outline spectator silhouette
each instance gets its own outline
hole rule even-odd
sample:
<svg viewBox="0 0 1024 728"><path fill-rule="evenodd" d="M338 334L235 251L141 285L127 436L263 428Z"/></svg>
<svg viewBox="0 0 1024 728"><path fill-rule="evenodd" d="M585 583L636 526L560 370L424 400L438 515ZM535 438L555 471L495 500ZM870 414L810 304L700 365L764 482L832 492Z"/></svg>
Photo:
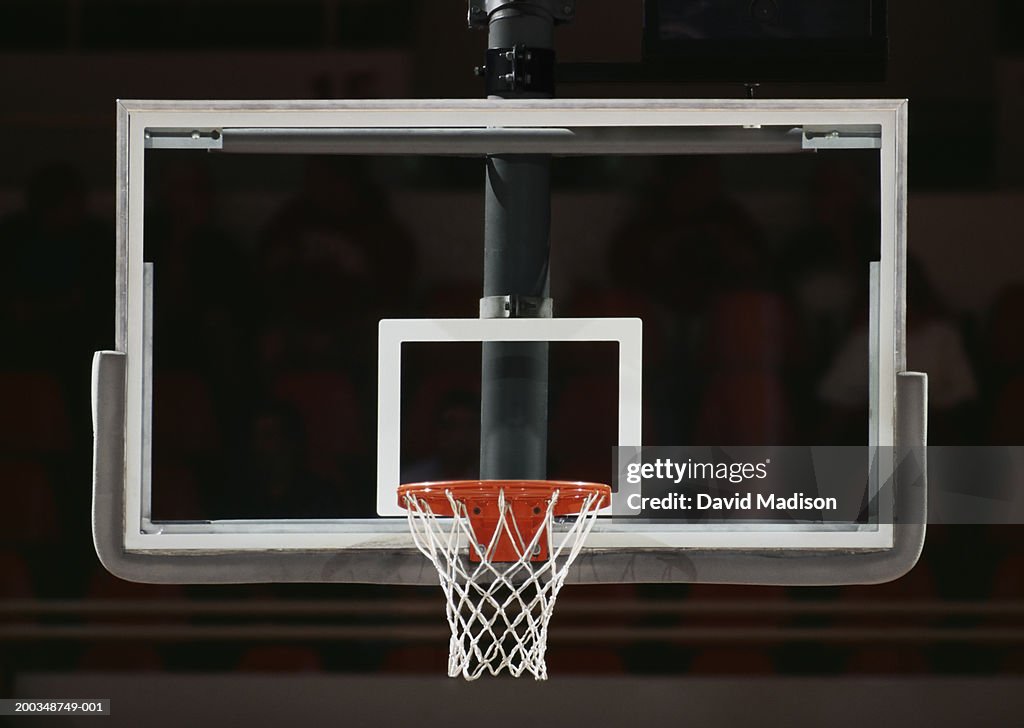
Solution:
<svg viewBox="0 0 1024 728"><path fill-rule="evenodd" d="M468 391L454 390L444 395L434 431L430 456L412 463L403 469L401 477L402 482L418 482L459 479L474 479L479 477L479 458L480 424L479 396Z"/></svg>
<svg viewBox="0 0 1024 728"><path fill-rule="evenodd" d="M110 346L110 326L113 319L114 289L114 237L111 229L89 212L87 186L78 171L69 164L60 163L40 168L27 182L24 208L0 221L0 244L6 263L0 269L0 297L10 329L5 334L9 343L7 366L16 365L86 370L92 350Z"/></svg>
<svg viewBox="0 0 1024 728"><path fill-rule="evenodd" d="M1016 445L1024 444L1024 423L1020 415L1024 401L1024 342L1021 335L1022 323L1024 319L1024 283L1016 283L1000 292L991 310L986 332L986 349L984 360L987 370L983 380L987 386L987 394L990 405L988 433L993 443Z"/></svg>
<svg viewBox="0 0 1024 728"><path fill-rule="evenodd" d="M764 233L756 220L737 203L721 201L714 204L697 217L683 242L687 249L707 249L708 268L703 277L708 287L706 303L701 310L698 363L703 374L695 435L698 442L711 445L787 444L795 430L785 375L797 354L793 318L788 298L782 293L778 275L766 248Z"/></svg>
<svg viewBox="0 0 1024 728"><path fill-rule="evenodd" d="M828 366L837 346L844 341L852 324L857 321L856 305L863 300L860 291L866 289L869 261L878 259L879 212L870 194L866 174L855 164L847 160L822 161L815 168L809 193L811 223L789 241L783 263L788 278L787 287L792 293L808 336L807 350L815 378Z"/></svg>
<svg viewBox="0 0 1024 728"><path fill-rule="evenodd" d="M153 209L146 214L145 259L154 264L154 328L161 344L155 351L157 368L201 368L214 384L218 407L224 412L236 405L249 384L245 376L247 369L242 363L251 297L250 270L236 242L219 223L217 194L210 170L205 160L173 156L153 177L161 182L153 196Z"/></svg>
<svg viewBox="0 0 1024 728"><path fill-rule="evenodd" d="M340 516L342 494L333 485L313 475L306 466L306 440L301 419L293 409L279 402L267 401L256 405L246 423L228 475L230 486L227 499L220 508L225 518L323 518Z"/></svg>
<svg viewBox="0 0 1024 728"><path fill-rule="evenodd" d="M676 310L692 310L702 302L708 286L706 275L712 271L711 258L714 252L697 242L702 228L717 216L709 212L730 203L721 188L718 160L712 157L690 157L667 161L637 198L639 202L634 212L613 237L609 253L609 268L616 283L630 292L642 293L658 304Z"/></svg>
<svg viewBox="0 0 1024 728"><path fill-rule="evenodd" d="M291 357L292 364L335 364L354 353L348 342L372 339L378 319L406 309L415 268L415 255L412 240L393 218L385 197L373 183L361 159L341 157L314 157L307 160L303 190L274 216L264 230L260 246L258 275L265 301L266 328L261 339L264 359L274 361Z"/></svg>
<svg viewBox="0 0 1024 728"><path fill-rule="evenodd" d="M909 369L926 372L929 377L929 440L936 444L962 444L971 431L977 394L977 385L958 324L946 307L916 259L907 258L907 357ZM868 334L866 321L862 321L839 350L820 383L818 390L819 398L832 410L826 430L851 442L865 442L868 405Z"/></svg>

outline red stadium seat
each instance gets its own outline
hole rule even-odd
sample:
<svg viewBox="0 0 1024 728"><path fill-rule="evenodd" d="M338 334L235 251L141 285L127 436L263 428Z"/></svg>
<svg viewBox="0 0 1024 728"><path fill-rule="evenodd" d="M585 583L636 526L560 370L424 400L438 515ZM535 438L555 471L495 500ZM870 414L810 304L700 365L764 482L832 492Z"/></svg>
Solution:
<svg viewBox="0 0 1024 728"><path fill-rule="evenodd" d="M91 601L141 601L145 602L158 601L176 602L185 600L185 591L183 586L175 584L145 584L125 581L114 576L99 566L94 573L87 590L87 598ZM177 614L171 608L156 614L118 614L114 615L102 614L91 616L90 620L96 622L115 622L119 624L134 623L165 623L170 622L179 623L186 620L185 615Z"/></svg>
<svg viewBox="0 0 1024 728"><path fill-rule="evenodd" d="M59 536L59 523L56 499L46 468L38 462L22 460L0 461L0 496L5 506L0 512L0 543L14 543L26 545L44 545L54 543Z"/></svg>
<svg viewBox="0 0 1024 728"><path fill-rule="evenodd" d="M1019 600L1024 599L1024 554L1013 554L1003 560L998 566L994 575L991 595L992 599L1008 599Z"/></svg>
<svg viewBox="0 0 1024 728"><path fill-rule="evenodd" d="M911 646L901 647L868 647L857 649L851 654L846 663L845 669L846 673L879 674L924 673L930 672L930 666L928 661L918 648Z"/></svg>
<svg viewBox="0 0 1024 728"><path fill-rule="evenodd" d="M416 645L396 648L388 652L382 664L382 671L386 672L407 673L421 673L435 675L446 674L449 656L447 647L431 645Z"/></svg>
<svg viewBox="0 0 1024 728"><path fill-rule="evenodd" d="M556 646L546 651L545 658L549 674L554 674L559 676L605 674L620 674L626 672L624 660L618 653L609 648L571 647Z"/></svg>
<svg viewBox="0 0 1024 728"><path fill-rule="evenodd" d="M0 550L0 599L17 599L30 598L34 595L29 567L22 557L14 550Z"/></svg>
<svg viewBox="0 0 1024 728"><path fill-rule="evenodd" d="M996 567L993 577L989 601L997 604L1015 603L1024 600L1024 553L1015 553L1003 558ZM1017 674L1024 673L1024 647L1019 643L1007 641L999 645L1003 652L1001 656L1000 665L1002 671ZM996 614L985 617L982 621L985 627L994 628L1016 628L1019 623L1019 612L1014 609L1008 613Z"/></svg>
<svg viewBox="0 0 1024 728"><path fill-rule="evenodd" d="M776 671L772 659L766 651L748 648L708 648L696 655L690 664L689 674L714 675L761 675L770 674Z"/></svg>
<svg viewBox="0 0 1024 728"><path fill-rule="evenodd" d="M1020 336L1021 321L1024 317L1024 284L1016 284L1002 291L992 306L987 335L988 358L1001 371L1017 370L1024 365L1024 337Z"/></svg>
<svg viewBox="0 0 1024 728"><path fill-rule="evenodd" d="M1014 648L1004 656L1000 665L1001 671L1016 674L1024 673L1024 650L1018 646Z"/></svg>
<svg viewBox="0 0 1024 728"><path fill-rule="evenodd" d="M152 584L131 582L115 577L102 568L97 568L92 577L88 591L88 597L92 599L109 600L168 600L183 599L185 595L184 588L181 584Z"/></svg>
<svg viewBox="0 0 1024 728"><path fill-rule="evenodd" d="M307 647L279 645L255 647L247 650L240 659L238 669L247 672L277 672L281 673L304 672L314 672L321 671L323 667L321 659L315 650Z"/></svg>
<svg viewBox="0 0 1024 728"><path fill-rule="evenodd" d="M624 612L617 608L618 605L635 603L637 599L637 588L635 584L571 584L559 593L555 613L559 624L576 626L581 625L610 624L619 625L635 622L638 616L637 612Z"/></svg>
<svg viewBox="0 0 1024 728"><path fill-rule="evenodd" d="M1021 413L1024 409L1024 376L1017 376L1007 383L996 398L996 405L991 424L991 442L1000 444L1017 445L1024 442L1024 421L1021 417Z"/></svg>
<svg viewBox="0 0 1024 728"><path fill-rule="evenodd" d="M933 598L937 595L937 586L934 573L926 561L920 561L910 572L896 580L880 584L853 585L840 588L840 599L848 601L872 601L921 600Z"/></svg>
<svg viewBox="0 0 1024 728"><path fill-rule="evenodd" d="M680 617L682 625L692 627L703 625L718 627L725 625L745 624L759 626L768 626L781 624L788 619L788 615L778 611L768 609L752 611L731 612L726 608L732 604L743 607L760 603L776 604L785 603L789 597L785 587L773 586L719 584L694 584L690 588L687 598L688 604L713 603L721 602L724 606L720 612L710 611L701 611Z"/></svg>
<svg viewBox="0 0 1024 728"><path fill-rule="evenodd" d="M133 673L138 672L151 672L163 670L164 664L163 660L158 652L154 648L143 645L114 643L91 646L79 658L78 668L83 671L96 672L110 672L129 671Z"/></svg>
<svg viewBox="0 0 1024 728"><path fill-rule="evenodd" d="M936 617L914 611L903 613L874 612L873 606L883 607L888 604L913 606L933 603L938 596L938 585L933 571L927 561L921 561L907 574L897 580L879 584L854 585L841 587L838 591L837 605L839 612L832 622L839 627L887 627L891 625L923 627L933 626L939 621ZM905 655L903 647L893 649L896 654L888 654L876 645L863 646L863 653L857 657L857 665L861 665L863 671L881 672L888 664L894 669L907 660L905 671L912 671L914 661ZM857 606L858 602L867 605L862 609Z"/></svg>

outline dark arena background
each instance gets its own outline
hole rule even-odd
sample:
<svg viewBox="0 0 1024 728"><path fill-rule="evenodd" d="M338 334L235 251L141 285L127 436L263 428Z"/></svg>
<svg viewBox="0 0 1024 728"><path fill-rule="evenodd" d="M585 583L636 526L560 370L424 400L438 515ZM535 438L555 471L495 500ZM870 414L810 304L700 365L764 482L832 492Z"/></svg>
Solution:
<svg viewBox="0 0 1024 728"><path fill-rule="evenodd" d="M481 99L486 32L466 28L466 0L2 0L0 18L0 698L110 698L111 715L88 720L118 726L253 725L577 725L1013 726L1024 716L1024 531L1020 525L929 525L924 554L908 576L880 586L814 587L648 584L566 586L550 624L547 683L493 679L467 684L446 677L448 630L438 587L339 585L154 586L118 581L99 564L92 545L90 363L93 351L113 348L115 288L115 99ZM383 317L475 317L481 292L483 173L478 159L415 157L218 156L168 150L146 166L146 247L155 270L153 513L163 519L364 517L374 514L376 322ZM863 271L878 251L878 162L857 150L827 155L565 158L552 165L551 287L558 315L637 316L644 318L645 439L654 444L858 444L867 412L845 363L867 311ZM781 29L771 42L750 42L748 26L711 15L706 24L723 36L694 46L684 6L656 38L641 0L580 0L573 21L557 29L558 98L909 98L908 365L930 375L929 445L1024 445L1024 5L1018 0L889 2L887 24L848 34L824 23L826 40L800 44L801 26L782 23L808 2L734 2ZM474 476L479 466L480 345L408 345L403 380L403 480ZM551 345L548 466L552 477L608 481L616 406L614 345ZM1 718L14 724L79 725L85 717ZM840 60L823 53L831 42L847 50Z"/></svg>

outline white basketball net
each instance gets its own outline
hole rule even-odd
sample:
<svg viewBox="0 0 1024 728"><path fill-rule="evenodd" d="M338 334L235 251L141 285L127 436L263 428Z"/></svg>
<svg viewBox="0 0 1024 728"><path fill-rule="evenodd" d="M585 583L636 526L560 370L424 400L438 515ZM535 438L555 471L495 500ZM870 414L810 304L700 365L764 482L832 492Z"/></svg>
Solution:
<svg viewBox="0 0 1024 728"><path fill-rule="evenodd" d="M557 489L548 499L542 525L529 541L525 542L503 489L498 494L499 521L489 544L481 544L475 535L466 504L458 500L449 490L445 493L455 517L435 516L426 500L410 493L405 496L409 525L417 547L436 566L447 601L447 616L451 629L448 675L474 681L486 672L496 676L505 669L515 678L529 672L539 681L547 678L545 655L548 623L569 568L594 524L602 497L597 492L582 499L578 515L555 537L553 530ZM503 532L515 546L517 560L509 562L495 562L490 559ZM547 540L548 560L533 562L529 557L538 552L541 537ZM480 555L480 562L469 561L467 544Z"/></svg>

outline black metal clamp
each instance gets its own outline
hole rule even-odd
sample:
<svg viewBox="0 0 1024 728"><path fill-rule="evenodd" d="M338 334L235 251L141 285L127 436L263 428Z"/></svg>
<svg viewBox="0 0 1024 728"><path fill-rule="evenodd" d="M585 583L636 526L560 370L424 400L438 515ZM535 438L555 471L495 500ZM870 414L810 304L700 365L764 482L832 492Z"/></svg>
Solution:
<svg viewBox="0 0 1024 728"><path fill-rule="evenodd" d="M480 298L480 318L551 318L553 314L553 300L549 297L540 297L516 295L497 295Z"/></svg>
<svg viewBox="0 0 1024 728"><path fill-rule="evenodd" d="M486 65L477 69L477 74L484 76L487 95L503 95L512 92L525 92L549 95L554 95L555 83L554 69L555 65L555 50L544 48L535 48L518 45L510 48L491 48L486 51Z"/></svg>

